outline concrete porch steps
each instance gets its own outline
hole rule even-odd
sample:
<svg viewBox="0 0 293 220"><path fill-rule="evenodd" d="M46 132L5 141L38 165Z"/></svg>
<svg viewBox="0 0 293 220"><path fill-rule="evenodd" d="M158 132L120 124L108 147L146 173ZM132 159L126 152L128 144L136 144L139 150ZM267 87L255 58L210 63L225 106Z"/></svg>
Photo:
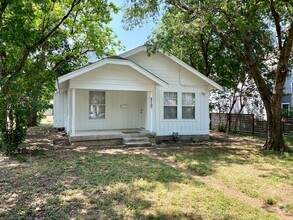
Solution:
<svg viewBox="0 0 293 220"><path fill-rule="evenodd" d="M123 143L125 146L134 147L143 147L152 146L152 144L149 139L148 137L130 137L126 138L123 138Z"/></svg>

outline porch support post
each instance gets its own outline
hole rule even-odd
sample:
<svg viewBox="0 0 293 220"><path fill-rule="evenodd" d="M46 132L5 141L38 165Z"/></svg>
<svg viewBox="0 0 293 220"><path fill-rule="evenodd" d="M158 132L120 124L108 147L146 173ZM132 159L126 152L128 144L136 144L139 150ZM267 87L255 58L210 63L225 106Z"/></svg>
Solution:
<svg viewBox="0 0 293 220"><path fill-rule="evenodd" d="M150 91L150 132L153 132L153 100L152 91Z"/></svg>
<svg viewBox="0 0 293 220"><path fill-rule="evenodd" d="M72 135L75 135L75 98L76 100L75 95L75 90L73 87L72 92Z"/></svg>
<svg viewBox="0 0 293 220"><path fill-rule="evenodd" d="M69 127L70 121L70 93L68 88L67 93L67 101L66 99L67 103L67 114L66 129L68 135L70 131L70 125Z"/></svg>

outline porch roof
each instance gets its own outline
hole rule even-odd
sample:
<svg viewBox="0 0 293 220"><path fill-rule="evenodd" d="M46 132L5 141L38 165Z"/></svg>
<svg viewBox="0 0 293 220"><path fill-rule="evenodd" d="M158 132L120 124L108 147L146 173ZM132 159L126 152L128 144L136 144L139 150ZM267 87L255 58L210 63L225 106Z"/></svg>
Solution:
<svg viewBox="0 0 293 220"><path fill-rule="evenodd" d="M135 70L153 81L158 84L164 87L168 87L168 83L162 79L146 69L134 62L125 58L124 58L117 56L111 56L113 57L108 57L96 62L92 64L76 70L60 77L57 80L58 91L59 89L60 91L60 87L64 87L68 82L71 79L103 66L107 64L116 65L124 65L129 67Z"/></svg>

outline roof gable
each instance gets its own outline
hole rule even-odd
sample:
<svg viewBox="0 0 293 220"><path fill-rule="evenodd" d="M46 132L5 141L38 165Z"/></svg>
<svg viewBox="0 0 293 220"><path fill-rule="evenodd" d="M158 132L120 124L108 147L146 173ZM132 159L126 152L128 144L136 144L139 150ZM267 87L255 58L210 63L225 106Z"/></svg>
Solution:
<svg viewBox="0 0 293 220"><path fill-rule="evenodd" d="M103 66L107 64L118 65L125 65L130 67L148 78L160 85L164 87L168 87L168 83L154 74L139 65L132 61L127 59L116 56L114 57L109 57L96 62L92 64L79 69L62 76L58 78L58 84L63 83L71 79L79 76L93 70Z"/></svg>
<svg viewBox="0 0 293 220"><path fill-rule="evenodd" d="M160 51L158 52L161 53L167 57L174 62L183 67L193 74L201 79L210 85L212 88L222 90L222 87L218 84L201 73L195 69L178 58L171 54L167 54ZM119 56L123 58L127 58L134 55L144 51L146 52L147 50L146 46L141 46L134 49L121 54Z"/></svg>

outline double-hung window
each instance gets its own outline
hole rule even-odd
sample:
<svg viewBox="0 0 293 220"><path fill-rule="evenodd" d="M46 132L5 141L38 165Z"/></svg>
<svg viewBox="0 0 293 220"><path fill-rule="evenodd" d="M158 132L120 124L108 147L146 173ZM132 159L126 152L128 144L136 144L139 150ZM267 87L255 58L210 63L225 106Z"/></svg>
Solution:
<svg viewBox="0 0 293 220"><path fill-rule="evenodd" d="M182 119L195 119L195 93L182 93Z"/></svg>
<svg viewBox="0 0 293 220"><path fill-rule="evenodd" d="M89 119L105 119L105 92L103 91L90 91L89 94Z"/></svg>
<svg viewBox="0 0 293 220"><path fill-rule="evenodd" d="M177 102L178 104L177 97L177 93L175 92L164 92L164 119L177 119Z"/></svg>

